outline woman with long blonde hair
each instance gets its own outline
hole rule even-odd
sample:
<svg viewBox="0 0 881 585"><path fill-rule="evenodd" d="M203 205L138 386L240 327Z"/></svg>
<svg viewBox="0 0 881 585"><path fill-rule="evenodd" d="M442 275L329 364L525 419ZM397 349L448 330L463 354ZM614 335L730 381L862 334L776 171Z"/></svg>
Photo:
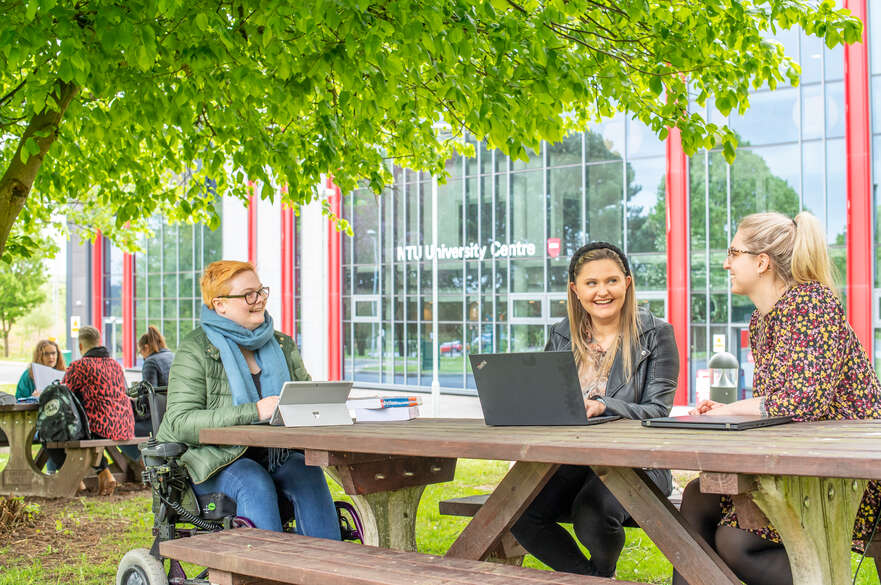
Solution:
<svg viewBox="0 0 881 585"><path fill-rule="evenodd" d="M865 350L848 322L836 290L823 228L815 216L803 211L793 219L779 213L752 214L742 220L730 245L723 267L730 272L731 293L748 296L755 306L749 326L749 341L754 360L753 398L725 404L704 400L691 413L698 415L788 415L799 421L881 418L881 390ZM789 559L776 530L770 525L756 530L740 528L732 499L725 496L701 493L696 479L685 488L681 509L683 515L746 585L785 585L793 583ZM881 490L877 481L868 483L853 530L853 548L861 552L881 504ZM684 579L674 571L673 585L685 585Z"/></svg>
<svg viewBox="0 0 881 585"><path fill-rule="evenodd" d="M66 368L65 360L57 343L51 339L38 341L33 353L32 362L22 374L18 382L16 389L16 398L20 399L38 395L36 388L33 371L32 364L38 364L58 370L63 373L58 377L61 379Z"/></svg>
<svg viewBox="0 0 881 585"><path fill-rule="evenodd" d="M632 419L642 419L667 416L672 406L679 372L678 354L672 328L668 323L637 307L635 287L627 258L615 245L595 241L579 249L570 260L568 286L567 317L552 327L545 351L570 351L574 354L587 417L611 415ZM532 554L555 570L607 577L613 576L625 539L624 526L632 523L631 517L588 466L562 465L512 528L513 535ZM669 470L647 470L648 474L662 492L668 495L672 490L672 479ZM558 523L572 521L577 538L592 554L587 559L573 538Z"/></svg>

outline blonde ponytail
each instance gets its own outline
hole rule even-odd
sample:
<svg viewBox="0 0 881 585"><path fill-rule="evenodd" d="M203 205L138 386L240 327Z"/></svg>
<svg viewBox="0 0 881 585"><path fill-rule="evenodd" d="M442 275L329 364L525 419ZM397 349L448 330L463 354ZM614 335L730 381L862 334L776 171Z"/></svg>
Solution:
<svg viewBox="0 0 881 585"><path fill-rule="evenodd" d="M835 291L834 270L829 255L822 226L815 216L807 212L802 212L793 220L796 225L791 262L791 272L793 281L797 283L816 281Z"/></svg>

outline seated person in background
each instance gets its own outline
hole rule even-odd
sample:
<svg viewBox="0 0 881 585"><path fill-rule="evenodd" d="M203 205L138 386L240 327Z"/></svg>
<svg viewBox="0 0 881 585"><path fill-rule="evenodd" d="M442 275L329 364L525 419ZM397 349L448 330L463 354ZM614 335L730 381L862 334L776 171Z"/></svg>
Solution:
<svg viewBox="0 0 881 585"><path fill-rule="evenodd" d="M567 293L567 317L553 326L545 351L573 351L588 417L614 414L631 420L667 416L672 406L679 372L679 359L672 326L645 310L638 310L634 285L627 258L616 246L603 242L595 242L582 247L571 257ZM610 577L614 575L618 559L625 543L624 525L631 517L589 466L562 465L510 530L527 551L555 570L588 575ZM646 473L666 496L673 490L670 470L649 469ZM591 553L587 559L568 532L557 523L571 518L577 538Z"/></svg>
<svg viewBox="0 0 881 585"><path fill-rule="evenodd" d="M168 348L164 337L154 326L150 325L147 332L138 339L138 350L144 361L142 368L142 379L150 384L155 388L168 386L168 376L174 355Z"/></svg>
<svg viewBox="0 0 881 585"><path fill-rule="evenodd" d="M297 531L305 535L340 540L340 532L336 511L321 467L306 466L303 452L278 448L269 449L199 444L199 431L205 428L247 424L270 418L277 404L279 391L285 381L310 379L295 344L291 338L273 329L273 321L266 308L269 289L263 286L252 264L238 261L217 261L206 268L200 284L204 304L200 316L201 326L187 335L179 345L169 376L167 408L156 438L162 442L181 442L190 446L181 458L199 494L221 492L236 501L238 515L247 518L259 528L280 531L284 528L278 503L280 494L293 504Z"/></svg>
<svg viewBox="0 0 881 585"><path fill-rule="evenodd" d="M94 439L129 440L134 438L134 419L130 401L126 393L126 383L123 370L119 363L111 357L107 349L101 345L101 335L95 327L85 326L80 329L78 337L79 349L82 358L71 363L62 381L80 398L86 413L91 434ZM107 465L106 458L102 457L101 462L95 469L98 474L100 495L111 495L116 487L116 482ZM49 455L60 469L65 455L63 450L49 449Z"/></svg>
<svg viewBox="0 0 881 585"><path fill-rule="evenodd" d="M40 340L35 347L32 359L32 363L43 365L63 372L66 368L64 359L57 343L53 340ZM25 398L37 395L31 363L23 373L18 382L15 395L17 399Z"/></svg>
<svg viewBox="0 0 881 585"><path fill-rule="evenodd" d="M725 404L704 400L690 414L719 415L789 415L800 421L881 418L881 390L865 350L846 319L846 314L837 295L822 225L813 215L804 211L793 219L778 213L753 214L742 219L722 267L730 272L731 293L748 296L755 306L749 326L749 340L754 359L753 398ZM697 479L685 488L680 512L746 585L786 585L792 583L790 561L777 532L771 525L756 530L740 528L732 499L726 496L701 493ZM881 503L880 483L873 481L866 488L853 529L853 549L862 551ZM674 571L673 585L685 585L687 581Z"/></svg>

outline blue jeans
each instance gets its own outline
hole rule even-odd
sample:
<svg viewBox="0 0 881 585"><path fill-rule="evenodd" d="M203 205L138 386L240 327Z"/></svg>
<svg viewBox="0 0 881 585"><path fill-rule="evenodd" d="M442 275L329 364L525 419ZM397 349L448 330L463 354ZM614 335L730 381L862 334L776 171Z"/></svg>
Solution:
<svg viewBox="0 0 881 585"><path fill-rule="evenodd" d="M321 467L305 465L303 453L292 451L284 464L271 474L262 463L248 457L248 453L224 468L214 476L202 483L193 486L199 495L221 492L236 502L237 515L249 519L257 528L278 531L283 529L278 504L278 495L282 494L293 503L297 532L309 536L340 540L339 524L334 504Z"/></svg>

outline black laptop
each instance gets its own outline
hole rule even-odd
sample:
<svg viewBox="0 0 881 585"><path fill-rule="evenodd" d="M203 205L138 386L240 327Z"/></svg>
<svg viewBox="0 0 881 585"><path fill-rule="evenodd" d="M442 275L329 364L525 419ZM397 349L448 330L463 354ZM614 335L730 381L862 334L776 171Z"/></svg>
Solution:
<svg viewBox="0 0 881 585"><path fill-rule="evenodd" d="M641 425L649 427L736 431L783 424L791 422L792 416L783 416L763 417L755 415L714 416L702 415L687 415L681 416L666 417L643 420Z"/></svg>
<svg viewBox="0 0 881 585"><path fill-rule="evenodd" d="M473 354L469 356L486 425L498 426L522 426L527 425L548 426L597 424L621 418L617 416L603 416L587 418L573 353L569 351L493 354Z"/></svg>

